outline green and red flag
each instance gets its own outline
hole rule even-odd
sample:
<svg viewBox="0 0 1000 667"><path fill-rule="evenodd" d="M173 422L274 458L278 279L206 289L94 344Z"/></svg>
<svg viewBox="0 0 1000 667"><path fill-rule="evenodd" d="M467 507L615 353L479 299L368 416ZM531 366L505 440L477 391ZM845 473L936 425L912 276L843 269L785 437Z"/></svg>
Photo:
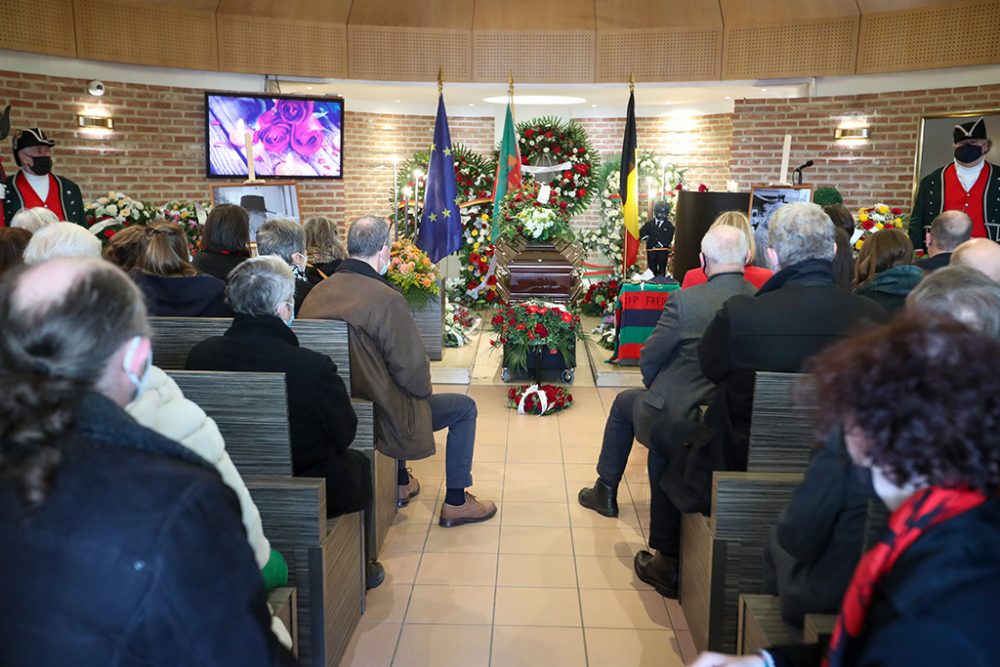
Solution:
<svg viewBox="0 0 1000 667"><path fill-rule="evenodd" d="M620 167L620 198L622 206L624 230L623 277L628 268L636 261L639 247L639 238L638 201L639 197L638 182L637 147L634 92L630 90Z"/></svg>
<svg viewBox="0 0 1000 667"><path fill-rule="evenodd" d="M506 194L521 187L522 183L521 157L519 151L517 138L514 127L510 103L508 103L499 153L493 196L493 211L491 233L491 241L496 244L499 234L499 223L501 202Z"/></svg>

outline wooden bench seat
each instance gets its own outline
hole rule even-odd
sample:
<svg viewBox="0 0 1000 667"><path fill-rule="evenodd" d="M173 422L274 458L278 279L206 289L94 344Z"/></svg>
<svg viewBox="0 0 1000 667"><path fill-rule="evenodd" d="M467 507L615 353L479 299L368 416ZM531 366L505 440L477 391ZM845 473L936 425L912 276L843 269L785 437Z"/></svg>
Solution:
<svg viewBox="0 0 1000 667"><path fill-rule="evenodd" d="M297 624L297 611L296 606L297 602L296 591L295 587L279 587L268 592L267 601L268 607L272 617L278 618L289 632L292 640L291 652L298 657Z"/></svg>
<svg viewBox="0 0 1000 667"><path fill-rule="evenodd" d="M775 596L759 594L740 595L737 645L739 654L752 654L769 646L798 643L802 640L802 631L786 623L781 616L781 600Z"/></svg>
<svg viewBox="0 0 1000 667"><path fill-rule="evenodd" d="M756 372L749 445L747 471L782 472L804 472L808 466L812 450L815 444L818 407L814 380L811 376L803 374Z"/></svg>

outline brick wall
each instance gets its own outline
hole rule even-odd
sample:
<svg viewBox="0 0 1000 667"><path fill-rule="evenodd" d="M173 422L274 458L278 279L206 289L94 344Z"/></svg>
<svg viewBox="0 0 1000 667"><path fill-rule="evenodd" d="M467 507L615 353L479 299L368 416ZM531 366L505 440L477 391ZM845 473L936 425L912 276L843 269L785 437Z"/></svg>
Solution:
<svg viewBox="0 0 1000 667"><path fill-rule="evenodd" d="M812 158L816 164L804 174L807 182L817 186L830 185L838 188L850 209L881 202L909 210L912 205L913 170L921 116L967 109L1000 108L1000 85L817 98L809 100L773 101L737 101L733 117L733 141L729 161L730 172L742 189L754 184L777 180L785 133L793 136L790 166L794 167ZM834 131L842 119L865 119L870 129L870 139L852 147L852 142L835 142Z"/></svg>

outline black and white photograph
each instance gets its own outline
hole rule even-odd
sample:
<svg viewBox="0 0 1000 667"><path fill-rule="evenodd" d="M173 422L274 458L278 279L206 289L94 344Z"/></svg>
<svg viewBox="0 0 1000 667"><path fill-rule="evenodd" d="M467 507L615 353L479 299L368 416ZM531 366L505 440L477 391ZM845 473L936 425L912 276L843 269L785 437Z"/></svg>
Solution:
<svg viewBox="0 0 1000 667"><path fill-rule="evenodd" d="M766 266L766 250L768 246L768 230L770 218L777 209L788 203L805 202L811 201L812 191L812 186L794 186L790 185L780 186L754 185L751 189L750 205L748 217L755 236L756 249L755 264L759 266Z"/></svg>
<svg viewBox="0 0 1000 667"><path fill-rule="evenodd" d="M256 242L256 230L267 220L283 218L301 222L297 194L297 187L293 181L255 184L211 185L212 205L229 204L240 205L248 211L250 222L250 240Z"/></svg>

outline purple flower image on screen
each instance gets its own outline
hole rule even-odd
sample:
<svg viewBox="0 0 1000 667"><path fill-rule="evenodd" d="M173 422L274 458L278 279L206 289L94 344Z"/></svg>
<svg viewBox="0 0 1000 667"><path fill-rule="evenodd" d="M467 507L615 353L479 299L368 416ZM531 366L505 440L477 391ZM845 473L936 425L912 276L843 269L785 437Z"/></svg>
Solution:
<svg viewBox="0 0 1000 667"><path fill-rule="evenodd" d="M255 172L258 177L314 178L340 178L342 174L343 99L335 98L318 98L222 95L208 93L206 97L207 157L209 177L246 177L248 173L246 144L248 134L252 142Z"/></svg>

